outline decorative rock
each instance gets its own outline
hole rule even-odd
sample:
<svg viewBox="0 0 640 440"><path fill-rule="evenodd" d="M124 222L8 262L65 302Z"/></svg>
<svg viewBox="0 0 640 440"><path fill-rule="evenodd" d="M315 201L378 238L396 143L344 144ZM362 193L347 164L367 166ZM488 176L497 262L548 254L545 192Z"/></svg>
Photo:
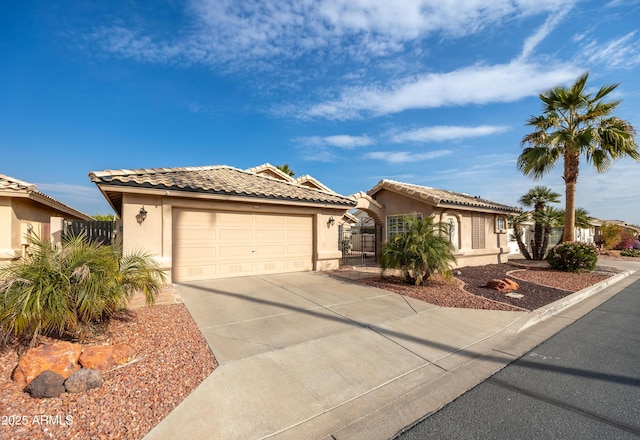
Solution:
<svg viewBox="0 0 640 440"><path fill-rule="evenodd" d="M101 372L99 370L93 369L82 368L67 378L64 382L64 386L69 393L74 393L85 392L90 389L99 388L104 382Z"/></svg>
<svg viewBox="0 0 640 440"><path fill-rule="evenodd" d="M126 363L133 359L134 353L133 349L129 346L122 344L117 344L110 346L91 346L86 348L81 355L79 361L83 368L96 369L102 371L106 371L118 365L121 365Z"/></svg>
<svg viewBox="0 0 640 440"><path fill-rule="evenodd" d="M47 398L56 397L65 392L65 388L64 383L65 379L62 375L58 374L51 370L45 370L29 383L26 390L33 398Z"/></svg>
<svg viewBox="0 0 640 440"><path fill-rule="evenodd" d="M13 376L14 381L21 387L25 387L41 373L46 370L51 370L65 378L69 377L72 373L80 369L78 362L82 349L81 345L68 342L57 342L57 343L45 345L30 349L20 359L18 365L14 371Z"/></svg>
<svg viewBox="0 0 640 440"><path fill-rule="evenodd" d="M518 289L519 288L518 284L510 280L506 279L493 279L488 282L485 287L504 293L508 293Z"/></svg>
<svg viewBox="0 0 640 440"><path fill-rule="evenodd" d="M523 294L513 293L507 293L505 296L516 299L520 299L524 297L524 295Z"/></svg>

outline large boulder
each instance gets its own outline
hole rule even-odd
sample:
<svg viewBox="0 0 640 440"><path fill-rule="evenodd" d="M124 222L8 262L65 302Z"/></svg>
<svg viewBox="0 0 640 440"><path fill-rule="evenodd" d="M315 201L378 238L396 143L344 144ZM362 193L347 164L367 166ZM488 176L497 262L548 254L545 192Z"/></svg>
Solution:
<svg viewBox="0 0 640 440"><path fill-rule="evenodd" d="M67 392L74 393L85 392L90 389L99 388L104 382L103 376L99 370L82 368L70 376L63 382Z"/></svg>
<svg viewBox="0 0 640 440"><path fill-rule="evenodd" d="M121 365L126 363L133 359L134 355L134 350L129 346L122 344L114 344L116 345L102 346L94 346L86 347L80 357L79 361L83 368L96 369L102 371L106 371L118 365Z"/></svg>
<svg viewBox="0 0 640 440"><path fill-rule="evenodd" d="M21 357L17 366L13 373L13 379L19 386L23 388L28 385L41 373L46 370L51 370L65 378L69 377L73 373L81 368L78 361L82 351L82 345L63 341L52 344L43 345L35 348L29 349L26 354Z"/></svg>
<svg viewBox="0 0 640 440"><path fill-rule="evenodd" d="M65 387L64 385L65 379L62 375L58 374L51 370L45 370L39 374L36 378L31 381L25 390L33 397L36 398L47 398L56 397L65 392Z"/></svg>

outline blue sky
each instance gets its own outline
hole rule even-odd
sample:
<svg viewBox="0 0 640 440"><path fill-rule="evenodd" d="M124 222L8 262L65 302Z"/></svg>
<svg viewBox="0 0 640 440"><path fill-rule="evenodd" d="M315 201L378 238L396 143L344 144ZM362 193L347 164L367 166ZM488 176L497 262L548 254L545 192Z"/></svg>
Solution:
<svg viewBox="0 0 640 440"><path fill-rule="evenodd" d="M8 1L0 9L0 173L35 183L42 191L88 214L112 212L86 173L99 170L227 164L243 169L264 163L287 164L300 175L309 174L343 195L367 190L384 178L467 193L512 205L534 185L542 184L564 194L561 166L539 182L524 176L515 168L528 117L542 111L538 93L561 84L569 84L585 71L590 71L590 87L620 82L614 97L624 99L616 113L640 129L640 0L619 1L525 0L457 1L427 0L280 0L54 1ZM640 224L640 164L627 159L616 162L611 170L598 176L583 160L578 185L578 204L596 217Z"/></svg>

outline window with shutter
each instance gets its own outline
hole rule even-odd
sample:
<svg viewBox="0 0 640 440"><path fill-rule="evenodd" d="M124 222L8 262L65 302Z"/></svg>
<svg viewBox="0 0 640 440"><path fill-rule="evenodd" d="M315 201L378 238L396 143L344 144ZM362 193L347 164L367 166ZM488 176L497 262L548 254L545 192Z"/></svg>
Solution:
<svg viewBox="0 0 640 440"><path fill-rule="evenodd" d="M472 216L472 249L481 249L485 248L485 215L480 213L474 213Z"/></svg>

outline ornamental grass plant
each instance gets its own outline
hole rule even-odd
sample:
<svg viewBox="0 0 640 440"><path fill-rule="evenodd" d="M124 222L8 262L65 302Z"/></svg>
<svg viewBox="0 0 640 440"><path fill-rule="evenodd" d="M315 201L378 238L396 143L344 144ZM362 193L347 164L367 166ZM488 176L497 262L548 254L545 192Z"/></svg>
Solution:
<svg viewBox="0 0 640 440"><path fill-rule="evenodd" d="M153 304L158 293L165 280L165 276L151 256L143 252L134 252L124 256L115 246L105 246L86 240L83 235L67 238L60 245L38 238L30 238L29 254L17 263L0 269L0 330L24 338L29 337L33 346L40 334L66 338L79 339L87 328L105 322L116 312L122 310L137 291L144 294L147 304Z"/></svg>

